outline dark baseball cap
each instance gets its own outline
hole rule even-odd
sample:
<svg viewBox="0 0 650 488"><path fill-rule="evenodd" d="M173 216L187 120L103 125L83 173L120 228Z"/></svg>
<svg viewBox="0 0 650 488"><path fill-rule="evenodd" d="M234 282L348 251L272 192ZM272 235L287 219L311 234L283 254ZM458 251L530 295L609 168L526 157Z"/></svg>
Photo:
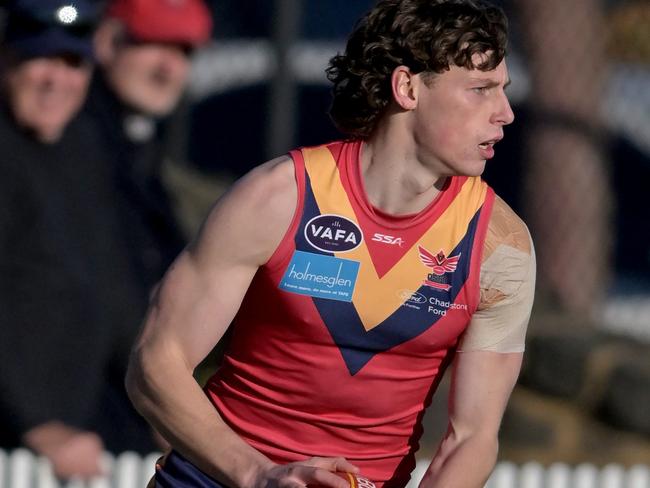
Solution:
<svg viewBox="0 0 650 488"><path fill-rule="evenodd" d="M99 12L99 6L91 0L12 0L7 7L6 28L4 38L4 44L22 58L28 58L61 54L73 54L89 59L93 59L93 48L92 35L97 24Z"/></svg>

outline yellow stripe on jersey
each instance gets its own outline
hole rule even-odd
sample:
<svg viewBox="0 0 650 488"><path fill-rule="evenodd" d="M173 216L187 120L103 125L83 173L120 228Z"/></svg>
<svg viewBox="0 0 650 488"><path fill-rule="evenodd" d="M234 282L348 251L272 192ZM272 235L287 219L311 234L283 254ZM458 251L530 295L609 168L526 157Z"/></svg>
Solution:
<svg viewBox="0 0 650 488"><path fill-rule="evenodd" d="M361 262L355 290L364 290L364 293L354 293L352 301L366 331L373 329L398 309L404 302L404 296L399 292L406 289L414 291L421 286L430 270L420 261L417 243L434 254L441 250L448 256L466 234L469 223L483 203L487 194L487 185L478 178L467 178L460 192L438 219L417 241L412 243L401 259L381 278L376 271L364 239L361 245L352 251L334 254L338 257ZM336 162L331 153L325 146L303 149L305 166L311 181L311 187L321 214L332 214L341 215L359 223L340 178ZM482 185L481 191L476 191L476 185Z"/></svg>

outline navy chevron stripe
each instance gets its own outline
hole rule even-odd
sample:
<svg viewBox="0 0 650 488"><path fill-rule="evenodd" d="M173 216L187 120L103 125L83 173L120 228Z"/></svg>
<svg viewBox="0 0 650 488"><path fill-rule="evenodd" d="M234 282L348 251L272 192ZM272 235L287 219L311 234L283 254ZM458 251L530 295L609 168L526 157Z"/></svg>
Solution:
<svg viewBox="0 0 650 488"><path fill-rule="evenodd" d="M318 298L312 298L323 320L340 350L351 375L355 375L377 354L399 345L416 337L437 323L441 316L427 313L408 307L401 307L370 331L365 330L353 303L342 302ZM452 288L448 291L435 290L423 284L417 291L428 299L435 298L453 303L469 275L473 241L480 215L480 208L470 222L466 235L452 252L451 256L461 253L458 268L452 275L451 283Z"/></svg>
<svg viewBox="0 0 650 488"><path fill-rule="evenodd" d="M310 245L305 238L304 231L309 220L321 214L321 213L312 190L309 174L305 171L305 192L303 213L299 227L294 239L296 250L318 254L334 256L334 253L319 250Z"/></svg>

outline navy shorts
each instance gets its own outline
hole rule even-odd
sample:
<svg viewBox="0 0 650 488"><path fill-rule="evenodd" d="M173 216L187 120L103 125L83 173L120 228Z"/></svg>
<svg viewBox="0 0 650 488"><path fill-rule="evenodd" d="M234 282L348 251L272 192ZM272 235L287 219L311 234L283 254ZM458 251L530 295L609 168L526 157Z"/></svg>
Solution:
<svg viewBox="0 0 650 488"><path fill-rule="evenodd" d="M156 466L156 473L149 486L153 488L228 488L203 472L189 461L175 451L171 451L171 453L164 457Z"/></svg>

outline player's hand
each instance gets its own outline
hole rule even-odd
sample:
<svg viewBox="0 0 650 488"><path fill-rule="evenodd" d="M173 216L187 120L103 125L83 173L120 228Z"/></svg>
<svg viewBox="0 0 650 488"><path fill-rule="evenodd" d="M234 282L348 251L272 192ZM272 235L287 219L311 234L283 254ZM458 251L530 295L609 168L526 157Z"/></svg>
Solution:
<svg viewBox="0 0 650 488"><path fill-rule="evenodd" d="M34 427L25 434L24 441L26 445L38 454L48 458L52 466L54 474L58 477L64 479L79 477L85 479L103 474L101 460L104 450L103 442L96 433L77 429L57 421L52 421Z"/></svg>
<svg viewBox="0 0 650 488"><path fill-rule="evenodd" d="M304 461L281 465L275 465L261 474L254 488L302 488L309 487L338 488L350 488L349 483L334 473L338 471L356 473L360 470L342 457L331 458L319 457L313 457Z"/></svg>

